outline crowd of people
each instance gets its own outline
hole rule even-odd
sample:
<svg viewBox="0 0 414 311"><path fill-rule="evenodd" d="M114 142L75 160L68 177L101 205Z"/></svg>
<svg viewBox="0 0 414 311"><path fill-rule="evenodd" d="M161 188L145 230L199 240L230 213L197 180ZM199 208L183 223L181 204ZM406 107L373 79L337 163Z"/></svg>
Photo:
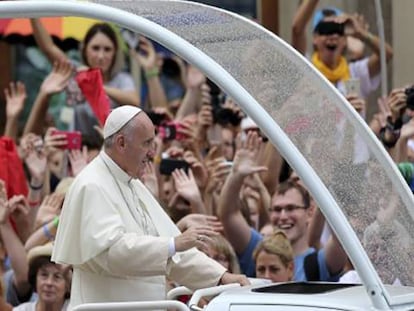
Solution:
<svg viewBox="0 0 414 311"><path fill-rule="evenodd" d="M139 49L131 49L128 57L140 66L145 87L138 90L132 76L126 71L119 37L111 25L103 23L94 25L85 36L81 51L82 64L69 59L53 41L38 19L31 21L36 44L54 66L41 85L34 103L26 103L26 87L20 82L11 82L5 91L6 103L6 127L0 142L1 161L9 164L0 175L0 227L3 282L0 283L0 310L63 310L87 302L162 299L164 291L183 284L191 289L235 282L245 285L250 282L244 277L267 279L273 282L296 281L359 281L338 239L329 230L322 238L323 216L304 185L256 125L237 104L196 68L174 55L160 50L153 41L139 37ZM318 0L300 2L292 23L292 46L307 56L306 27L312 27L313 52L308 56L314 66L346 96L347 100L366 121L396 162L408 183L414 190L414 120L414 89L406 85L393 89L387 97L378 99L378 111L370 120L366 119L366 101L369 94L378 88L380 71L379 38L370 32L362 16L348 14L335 8L317 9ZM69 131L59 130L48 115L48 106L51 95L66 92L66 101L59 120L66 123ZM30 104L31 112L23 128L18 127L24 106ZM367 161L368 154L358 149L356 161ZM386 60L391 61L393 52L390 45L386 44ZM357 89L349 93L350 81L357 82Z"/></svg>

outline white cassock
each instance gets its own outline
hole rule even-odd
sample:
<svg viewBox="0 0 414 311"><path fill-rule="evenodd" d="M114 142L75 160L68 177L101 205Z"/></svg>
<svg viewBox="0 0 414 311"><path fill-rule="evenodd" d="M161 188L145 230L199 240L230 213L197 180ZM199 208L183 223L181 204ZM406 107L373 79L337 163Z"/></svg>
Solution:
<svg viewBox="0 0 414 311"><path fill-rule="evenodd" d="M195 289L217 285L225 270L221 265L194 248L177 254L170 258L168 252L170 238L180 234L178 229L155 199L138 179L133 180L103 151L77 176L65 197L51 261L73 265L73 273L70 309L82 303L160 300L165 299L166 276L187 288Z"/></svg>

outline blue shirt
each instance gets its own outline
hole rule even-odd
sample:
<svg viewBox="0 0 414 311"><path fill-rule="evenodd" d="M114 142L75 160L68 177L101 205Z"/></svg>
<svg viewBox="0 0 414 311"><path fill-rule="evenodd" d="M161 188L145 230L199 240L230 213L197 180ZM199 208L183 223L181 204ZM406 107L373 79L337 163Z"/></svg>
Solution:
<svg viewBox="0 0 414 311"><path fill-rule="evenodd" d="M325 253L324 249L318 250L318 251L313 248L308 248L305 252L299 255L295 256L294 261L295 270L294 273L294 281L307 281L304 266L304 260L306 256L312 253L317 251L318 253L317 259L319 267L319 271L320 281L327 281L331 280L331 276L328 270L325 258ZM253 253L258 244L263 240L263 236L259 232L252 228L251 229L251 237L249 242L245 250L240 254L238 254L238 258L241 270L245 273L247 277L255 277L255 263L253 257Z"/></svg>

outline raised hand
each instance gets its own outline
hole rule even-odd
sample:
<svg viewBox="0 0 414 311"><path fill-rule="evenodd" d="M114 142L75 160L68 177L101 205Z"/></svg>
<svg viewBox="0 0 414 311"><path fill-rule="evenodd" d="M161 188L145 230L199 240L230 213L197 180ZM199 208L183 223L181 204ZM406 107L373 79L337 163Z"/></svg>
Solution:
<svg viewBox="0 0 414 311"><path fill-rule="evenodd" d="M257 160L259 156L260 148L262 142L262 138L254 131L249 131L245 139L242 139L240 134L237 136L236 143L237 150L234 158L233 165L233 173L237 173L243 176L246 176L258 172L262 172L268 169L264 166L257 166Z"/></svg>
<svg viewBox="0 0 414 311"><path fill-rule="evenodd" d="M153 163L151 162L147 162L145 166L145 171L143 176L142 177L142 181L144 184L157 199L159 196L159 187L158 180L156 172L156 170Z"/></svg>
<svg viewBox="0 0 414 311"><path fill-rule="evenodd" d="M52 194L45 196L44 200L43 200L41 205L39 208L36 218L35 224L36 228L37 228L44 224L54 219L54 217L60 214L62 203L63 203L64 195L59 193L52 193Z"/></svg>
<svg viewBox="0 0 414 311"><path fill-rule="evenodd" d="M216 216L196 213L191 213L182 218L177 224L177 226L182 232L190 228L197 227L208 227L214 231L219 232L223 232L223 226L222 224Z"/></svg>
<svg viewBox="0 0 414 311"><path fill-rule="evenodd" d="M25 102L27 96L25 86L22 82L19 81L15 83L10 81L9 87L4 90L6 101L6 115L7 119L16 118L20 115L23 110Z"/></svg>
<svg viewBox="0 0 414 311"><path fill-rule="evenodd" d="M51 153L52 154L57 151L61 148L67 145L68 141L67 143L66 135L62 134L58 134L54 133L57 129L53 127L49 127L51 128L48 128L44 137L46 155L47 153L48 157Z"/></svg>
<svg viewBox="0 0 414 311"><path fill-rule="evenodd" d="M405 93L405 89L401 88L395 88L397 89L393 89L387 99L387 105L388 105L391 112L391 117L393 122L397 121L402 115L406 107L407 101L407 96Z"/></svg>
<svg viewBox="0 0 414 311"><path fill-rule="evenodd" d="M202 202L201 195L193 174L190 168L187 175L183 169L177 169L172 172L172 175L177 193L183 198L187 200L192 204Z"/></svg>
<svg viewBox="0 0 414 311"><path fill-rule="evenodd" d="M83 168L88 164L88 150L87 146L82 146L82 151L80 150L71 150L68 155L69 160L71 165L72 173L74 177L78 175Z"/></svg>
<svg viewBox="0 0 414 311"><path fill-rule="evenodd" d="M206 164L209 174L209 178L208 183L206 187L206 192L211 193L220 190L223 185L225 180L230 173L232 169L231 163L226 161L227 160L223 157L222 157L207 161Z"/></svg>
<svg viewBox="0 0 414 311"><path fill-rule="evenodd" d="M70 62L66 61L62 61L60 62L56 61L53 65L53 69L45 79L42 84L40 90L43 94L51 95L60 92L67 86L68 82L71 77L73 72L73 68Z"/></svg>
<svg viewBox="0 0 414 311"><path fill-rule="evenodd" d="M349 102L354 108L358 113L365 111L366 103L364 99L358 96L356 95L358 94L351 94L347 96L346 97Z"/></svg>
<svg viewBox="0 0 414 311"><path fill-rule="evenodd" d="M339 23L343 23L346 25L345 28L345 35L355 37L359 39L363 39L365 38L369 28L369 24L364 20L366 19L362 16L364 15L356 14L341 14L341 15L335 18L335 22Z"/></svg>
<svg viewBox="0 0 414 311"><path fill-rule="evenodd" d="M140 52L134 51L136 50L131 50L132 56L136 58L137 62L142 66L144 70L150 70L156 68L157 64L157 57L155 49L151 41L146 38L142 36L139 39L139 46Z"/></svg>
<svg viewBox="0 0 414 311"><path fill-rule="evenodd" d="M198 114L198 122L199 127L203 128L207 128L211 126L212 126L213 122L212 107L211 105L202 105Z"/></svg>
<svg viewBox="0 0 414 311"><path fill-rule="evenodd" d="M177 252L184 251L194 247L205 249L208 247L208 242L212 242L211 237L213 236L217 236L219 233L206 226L202 226L198 227L193 227L188 229L174 239L175 241L175 248Z"/></svg>
<svg viewBox="0 0 414 311"><path fill-rule="evenodd" d="M183 158L190 166L199 189L204 189L208 181L208 173L206 168L203 164L194 154L194 152L188 150L184 152Z"/></svg>
<svg viewBox="0 0 414 311"><path fill-rule="evenodd" d="M25 159L27 156L30 150L36 146L34 146L34 142L39 136L37 135L32 133L28 133L28 134L22 136L21 140L20 138L19 151L19 155L21 159Z"/></svg>
<svg viewBox="0 0 414 311"><path fill-rule="evenodd" d="M26 198L22 195L16 195L11 198L10 199L8 203L9 209L9 213L11 217L16 223L19 228L19 225L23 226L28 224L28 217L30 208L29 207L27 203Z"/></svg>
<svg viewBox="0 0 414 311"><path fill-rule="evenodd" d="M0 180L0 224L4 224L8 222L9 216L8 202L7 197L6 186L4 181L2 180Z"/></svg>
<svg viewBox="0 0 414 311"><path fill-rule="evenodd" d="M187 69L187 71L186 84L187 88L200 88L202 84L206 81L206 78L204 74L197 68L191 65L189 65Z"/></svg>
<svg viewBox="0 0 414 311"><path fill-rule="evenodd" d="M28 169L31 177L39 182L43 182L45 174L47 167L47 158L44 147L43 142L40 136L34 136L29 144L27 148L27 155L25 159L25 162Z"/></svg>

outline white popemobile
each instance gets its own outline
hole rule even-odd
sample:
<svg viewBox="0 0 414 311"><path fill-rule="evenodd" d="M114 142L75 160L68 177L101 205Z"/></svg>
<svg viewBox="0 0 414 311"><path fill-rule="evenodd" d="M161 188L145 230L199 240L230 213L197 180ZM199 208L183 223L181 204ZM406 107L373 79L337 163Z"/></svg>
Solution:
<svg viewBox="0 0 414 311"><path fill-rule="evenodd" d="M201 297L219 294L204 308L209 311L274 310L414 310L414 238L413 196L386 152L361 118L338 92L300 55L283 41L257 24L233 13L189 1L147 0L113 0L89 2L63 1L0 1L0 18L55 16L84 16L109 21L157 41L200 69L238 103L258 125L302 179L344 247L360 280L360 284L308 283L258 284L242 288L232 285L196 291L188 306L176 301L93 304L78 306L75 310L148 310L172 307L178 310L199 310L197 303ZM353 151L362 147L369 151L369 158L357 160ZM342 124L342 132L337 129L339 119ZM355 136L359 136L357 149Z"/></svg>

